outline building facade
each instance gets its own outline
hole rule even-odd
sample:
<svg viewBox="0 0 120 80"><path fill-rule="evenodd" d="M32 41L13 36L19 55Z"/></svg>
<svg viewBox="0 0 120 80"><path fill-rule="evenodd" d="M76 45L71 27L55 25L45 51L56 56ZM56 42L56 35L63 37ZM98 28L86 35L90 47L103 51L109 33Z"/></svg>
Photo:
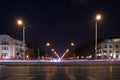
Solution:
<svg viewBox="0 0 120 80"><path fill-rule="evenodd" d="M120 38L116 38L112 39L108 39L100 43L99 42L97 55L98 58L107 59L120 59Z"/></svg>
<svg viewBox="0 0 120 80"><path fill-rule="evenodd" d="M25 48L26 48L24 43L22 41L18 40L17 40L13 38L8 35L0 35L0 59L24 59L25 55Z"/></svg>

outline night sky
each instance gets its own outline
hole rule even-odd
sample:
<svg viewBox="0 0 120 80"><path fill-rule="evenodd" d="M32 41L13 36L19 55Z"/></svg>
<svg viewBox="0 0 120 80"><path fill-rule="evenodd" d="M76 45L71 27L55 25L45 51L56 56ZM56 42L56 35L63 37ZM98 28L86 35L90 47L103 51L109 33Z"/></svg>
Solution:
<svg viewBox="0 0 120 80"><path fill-rule="evenodd" d="M51 42L51 47L55 48L59 53L62 53L68 47L70 42L74 42L77 44L81 45L86 42L95 39L95 14L97 13L101 13L102 15L102 19L98 24L98 38L102 38L106 39L110 37L113 37L120 36L120 19L119 21L120 15L120 4L118 0L15 0L0 0L0 34L5 34L9 35L14 38L22 40L22 28L17 25L16 22L17 19L20 18L24 20L24 24L26 28L26 41L27 43L31 43L37 46L38 47L43 47L43 50L47 41Z"/></svg>

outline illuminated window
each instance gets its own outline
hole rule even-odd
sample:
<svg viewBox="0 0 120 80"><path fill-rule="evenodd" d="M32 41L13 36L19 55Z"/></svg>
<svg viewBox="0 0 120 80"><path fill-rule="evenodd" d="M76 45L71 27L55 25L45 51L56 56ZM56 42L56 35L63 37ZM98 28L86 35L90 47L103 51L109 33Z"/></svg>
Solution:
<svg viewBox="0 0 120 80"><path fill-rule="evenodd" d="M9 45L9 42L7 41L3 41L2 40L1 45Z"/></svg>

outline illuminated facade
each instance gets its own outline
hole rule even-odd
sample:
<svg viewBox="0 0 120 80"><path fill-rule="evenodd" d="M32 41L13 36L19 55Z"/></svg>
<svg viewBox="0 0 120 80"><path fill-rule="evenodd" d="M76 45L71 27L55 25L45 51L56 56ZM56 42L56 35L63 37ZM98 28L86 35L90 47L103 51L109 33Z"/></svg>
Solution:
<svg viewBox="0 0 120 80"><path fill-rule="evenodd" d="M25 47L22 45L24 45L22 41L18 40L17 40L13 38L8 35L0 35L0 59L24 59L25 53Z"/></svg>
<svg viewBox="0 0 120 80"><path fill-rule="evenodd" d="M113 39L108 39L100 43L99 43L98 47L97 56L98 58L107 59L120 59L120 38L117 38Z"/></svg>

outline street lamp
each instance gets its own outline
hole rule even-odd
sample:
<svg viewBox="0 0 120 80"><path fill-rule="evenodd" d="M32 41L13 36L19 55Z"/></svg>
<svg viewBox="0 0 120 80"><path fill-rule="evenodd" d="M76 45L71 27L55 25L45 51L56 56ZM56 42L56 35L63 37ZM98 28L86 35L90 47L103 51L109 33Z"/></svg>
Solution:
<svg viewBox="0 0 120 80"><path fill-rule="evenodd" d="M23 26L23 43L25 43L25 28L22 20L19 19L17 22L18 25Z"/></svg>
<svg viewBox="0 0 120 80"><path fill-rule="evenodd" d="M50 45L49 41L48 43L47 41L46 46L49 47Z"/></svg>
<svg viewBox="0 0 120 80"><path fill-rule="evenodd" d="M97 59L97 22L101 20L101 15L99 14L97 14L95 20L95 59Z"/></svg>
<svg viewBox="0 0 120 80"><path fill-rule="evenodd" d="M70 46L74 48L71 48L71 53L75 59L75 57L74 51L75 47L74 49L75 43L73 42L72 43L71 41Z"/></svg>
<svg viewBox="0 0 120 80"><path fill-rule="evenodd" d="M40 58L40 54L39 49L38 47L38 60Z"/></svg>
<svg viewBox="0 0 120 80"><path fill-rule="evenodd" d="M25 28L22 20L20 18L18 21L17 19L17 24L21 26L23 26L23 47L25 48ZM23 58L25 58L25 52L24 54ZM25 51L25 49L23 50Z"/></svg>
<svg viewBox="0 0 120 80"><path fill-rule="evenodd" d="M46 57L50 56L49 51L51 45L50 42L47 42L46 45Z"/></svg>
<svg viewBox="0 0 120 80"><path fill-rule="evenodd" d="M72 46L76 46L75 45L72 41L70 45Z"/></svg>

